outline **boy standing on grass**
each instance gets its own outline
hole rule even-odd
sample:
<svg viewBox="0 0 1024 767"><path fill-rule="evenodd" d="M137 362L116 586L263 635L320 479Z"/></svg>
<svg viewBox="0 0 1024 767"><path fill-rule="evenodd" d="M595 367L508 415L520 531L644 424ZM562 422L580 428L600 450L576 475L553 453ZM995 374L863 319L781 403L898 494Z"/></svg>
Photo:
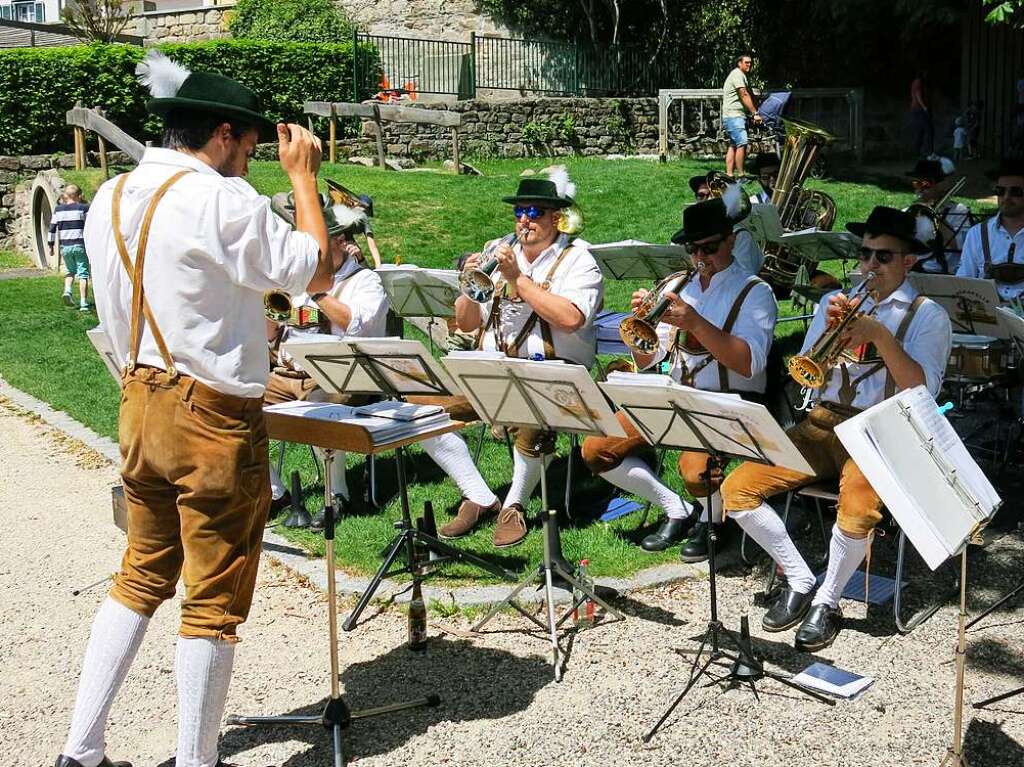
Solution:
<svg viewBox="0 0 1024 767"><path fill-rule="evenodd" d="M65 278L62 298L66 305L73 306L71 289L74 277L79 280L80 311L87 311L90 307L88 299L89 264L84 244L83 234L88 207L82 200L82 192L77 185L67 185L54 212L50 225L48 238L51 246L59 245L61 258L65 267Z"/></svg>

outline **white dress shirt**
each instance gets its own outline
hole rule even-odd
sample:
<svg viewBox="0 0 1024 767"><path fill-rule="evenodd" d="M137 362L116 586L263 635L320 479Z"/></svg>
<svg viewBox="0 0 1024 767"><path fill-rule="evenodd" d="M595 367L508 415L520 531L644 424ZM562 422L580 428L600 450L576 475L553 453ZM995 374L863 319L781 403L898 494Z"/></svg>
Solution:
<svg viewBox="0 0 1024 767"><path fill-rule="evenodd" d="M926 377L926 386L933 396L937 395L943 381L952 346L952 331L949 315L936 301L926 298L917 310L903 338L902 347L907 354L921 366ZM851 402L843 402L840 395L844 367L851 382L859 378L879 362L856 363L841 359L817 397L823 401L847 405L859 409L866 409L884 400L887 371L884 365L858 383L856 393ZM874 317L895 335L918 293L906 279L897 289L879 304ZM840 291L835 291L822 298L804 340L800 354L806 354L827 328L827 309L831 296ZM869 298L864 307L869 308L873 304Z"/></svg>
<svg viewBox="0 0 1024 767"><path fill-rule="evenodd" d="M735 262L749 275L755 275L760 271L765 259L764 251L748 230L737 228L735 232L735 240L732 253Z"/></svg>
<svg viewBox="0 0 1024 767"><path fill-rule="evenodd" d="M944 208L942 217L946 224L954 233L953 239L943 243L948 246L952 245L952 249L945 251L947 270L943 271L941 263L935 258L927 254L920 259L921 266L924 272L936 274L956 274L958 269L968 230L966 224L969 220L970 211L963 203L957 202Z"/></svg>
<svg viewBox="0 0 1024 767"><path fill-rule="evenodd" d="M981 227L988 227L991 260L992 264L1006 263L1010 246L1014 245L1014 262L1024 264L1024 227L1012 237L1001 223L1001 216L995 215L971 228L965 239L960 263L956 275L961 277L986 278L984 257L981 238ZM1024 283L1014 285L997 282L997 290L1003 301L1009 301L1024 294Z"/></svg>
<svg viewBox="0 0 1024 767"><path fill-rule="evenodd" d="M133 263L143 217L156 188L181 169L193 169L169 189L159 205L151 226L144 268L145 296L178 370L223 393L246 397L262 397L268 377L263 293L274 288L296 293L305 290L318 265L318 244L311 235L294 231L271 212L269 198L259 195L244 179L224 177L194 156L168 149L149 148L126 182L121 203L121 228ZM92 269L97 311L120 365L129 354L132 282L118 255L111 223L111 206L115 180L109 180L97 191L85 226L85 238ZM164 363L144 321L138 363L164 368Z"/></svg>
<svg viewBox="0 0 1024 767"><path fill-rule="evenodd" d="M747 378L732 370L727 370L729 391L764 392L766 384L766 367L777 318L777 304L771 288L762 282L753 287L746 296L730 333L747 343L751 356L751 376ZM712 276L706 290L701 287L699 277L693 277L679 297L694 307L703 318L721 330L739 294L751 277L735 260L730 266ZM720 391L719 363L713 361L698 372L692 384L695 388L711 391ZM658 364L666 357L675 337L676 326L661 322L657 328L660 344L651 365ZM706 354L693 355L683 350L681 355L688 371L698 367L708 358ZM670 361L670 375L677 381L681 380L682 368L676 355Z"/></svg>
<svg viewBox="0 0 1024 767"><path fill-rule="evenodd" d="M551 325L551 333L556 357L590 367L594 364L596 333L593 321L603 302L604 288L602 275L584 240L576 239L570 245L551 281L548 292L568 300L579 309L585 319L581 329L567 333ZM520 271L539 285L546 280L562 249L561 237L530 264L525 257L521 245L517 243L513 248ZM518 336L533 311L527 302L502 301L499 331L507 344ZM526 340L518 349L519 356L525 358L544 354L544 344L539 320L534 325ZM497 351L494 328L490 328L484 334L482 350ZM482 322L486 323L490 315L492 302L479 304ZM494 275L501 281L496 270Z"/></svg>

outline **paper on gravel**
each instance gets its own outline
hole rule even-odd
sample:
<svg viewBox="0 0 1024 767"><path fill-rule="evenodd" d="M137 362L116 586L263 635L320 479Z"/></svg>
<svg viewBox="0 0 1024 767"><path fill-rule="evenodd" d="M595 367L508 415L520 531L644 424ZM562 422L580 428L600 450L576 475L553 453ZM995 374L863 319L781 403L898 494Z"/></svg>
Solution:
<svg viewBox="0 0 1024 767"><path fill-rule="evenodd" d="M806 688L820 692L830 696L846 700L855 700L861 697L874 680L824 663L815 662L798 674L792 677L791 681Z"/></svg>

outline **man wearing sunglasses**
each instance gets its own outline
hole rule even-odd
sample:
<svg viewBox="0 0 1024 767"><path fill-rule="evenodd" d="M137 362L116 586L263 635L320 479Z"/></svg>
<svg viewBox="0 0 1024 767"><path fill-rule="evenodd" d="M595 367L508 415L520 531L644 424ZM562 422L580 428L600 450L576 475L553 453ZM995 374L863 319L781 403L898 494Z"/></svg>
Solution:
<svg viewBox="0 0 1024 767"><path fill-rule="evenodd" d="M733 257L737 203L744 193L738 185L731 187L722 198L698 202L684 210L683 228L672 237L673 243L685 245L697 269L695 275L678 294L666 294L672 303L658 324L659 348L653 355L634 354L639 369L667 363L670 374L676 381L709 391L730 391L755 400L765 391L767 361L778 311L773 292L767 284L740 267ZM721 517L721 497L717 491L723 477L712 475L709 489L706 483L707 454L683 451L677 467L689 494L703 500L711 489L713 509L696 509L663 484L639 454L647 449L647 443L621 411L617 417L628 437L622 438L587 438L582 445L583 458L591 471L630 493L636 494L663 508L668 516L659 529L640 543L646 551L662 551L690 536L679 552L682 560L695 563L707 559L706 530L710 516ZM645 289L632 294L634 311L649 293Z"/></svg>
<svg viewBox="0 0 1024 767"><path fill-rule="evenodd" d="M972 224L970 211L964 204L950 199L934 213L939 236L932 242L929 252L920 258L915 266L915 271L939 274L955 274L958 268L967 232ZM949 187L948 181L955 168L947 157L937 160L919 160L913 169L906 173L916 194L915 202L932 207L945 195Z"/></svg>
<svg viewBox="0 0 1024 767"><path fill-rule="evenodd" d="M733 258L747 274L753 275L759 272L765 260L765 253L749 231L737 225L734 229L735 239L732 252ZM697 202L713 199L709 182L710 173L708 174L691 177L688 184Z"/></svg>
<svg viewBox="0 0 1024 767"><path fill-rule="evenodd" d="M1017 158L1004 159L996 170L988 175L995 180L995 192L999 206L998 214L970 229L965 240L961 261L956 272L957 276L989 279L995 280L1000 298L1008 302L1019 298L1024 292L1024 160Z"/></svg>
<svg viewBox="0 0 1024 767"><path fill-rule="evenodd" d="M559 230L559 222L568 221L577 189L561 166L553 170L548 177L528 177L521 180L516 194L502 199L513 206L514 236L489 243L484 250L497 258L497 269L491 276L495 283L494 299L480 304L463 295L455 303L456 323L462 332L479 332L478 348L484 351L499 351L511 357L534 359L557 359L592 367L595 355L596 332L592 321L603 302L603 277L585 242ZM524 510L541 477L545 461L554 453L556 433L521 427L515 430L514 469L511 484L500 510L494 532L494 545L499 548L519 544L527 533ZM491 509L468 508L440 532L450 538L469 533ZM480 253L469 256L463 268L476 269L485 259Z"/></svg>
<svg viewBox="0 0 1024 767"><path fill-rule="evenodd" d="M758 179L762 190L751 197L751 203L770 203L774 191L774 187L781 165L781 160L778 154L771 152L762 152L753 159L751 171Z"/></svg>
<svg viewBox="0 0 1024 767"><path fill-rule="evenodd" d="M876 298L867 298L865 308L877 301L875 315L855 318L842 340L849 355L830 371L806 420L790 429L787 434L816 472L810 476L784 468L745 463L728 476L722 488L726 513L757 543L768 552L785 573L786 584L763 617L764 630L777 633L798 625L795 644L799 650L815 651L831 645L843 624L838 602L843 589L866 556L872 530L881 519L881 500L834 434L834 427L849 417L894 395L897 391L924 384L937 395L950 353L952 336L949 316L939 304L918 294L906 278L919 254L927 251L913 214L886 207L876 207L865 223L848 223L847 229L864 239L860 254L861 272L875 275L870 284ZM832 532L827 573L815 592L816 578L794 545L782 521L766 499L815 482L839 479L838 517ZM853 303L843 293L835 292L821 300L800 353L805 355L824 333Z"/></svg>

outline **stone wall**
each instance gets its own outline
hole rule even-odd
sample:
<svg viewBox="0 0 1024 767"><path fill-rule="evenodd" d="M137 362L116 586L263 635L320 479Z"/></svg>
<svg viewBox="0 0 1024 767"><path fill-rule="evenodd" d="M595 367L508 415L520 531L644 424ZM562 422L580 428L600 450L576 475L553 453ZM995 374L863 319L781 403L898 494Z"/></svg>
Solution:
<svg viewBox="0 0 1024 767"><path fill-rule="evenodd" d="M126 33L142 36L147 44L187 42L228 37L224 13L234 5L232 4L172 11L153 11L145 12L135 17L133 24L128 27Z"/></svg>
<svg viewBox="0 0 1024 767"><path fill-rule="evenodd" d="M338 0L339 4L353 22L362 31L374 34L444 39L468 42L470 31L480 35L517 36L508 27L479 10L475 0Z"/></svg>

